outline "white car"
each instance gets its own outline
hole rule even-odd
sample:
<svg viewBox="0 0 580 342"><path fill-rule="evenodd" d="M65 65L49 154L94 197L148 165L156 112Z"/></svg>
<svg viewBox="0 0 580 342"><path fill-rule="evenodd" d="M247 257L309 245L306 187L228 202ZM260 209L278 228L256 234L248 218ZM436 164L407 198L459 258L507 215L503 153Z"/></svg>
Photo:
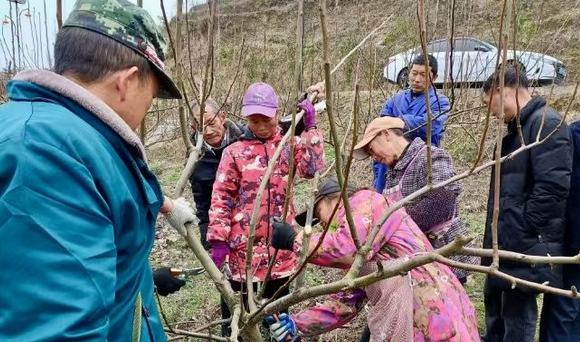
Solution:
<svg viewBox="0 0 580 342"><path fill-rule="evenodd" d="M438 75L433 84L450 84L452 80L456 83L477 83L484 82L496 69L498 49L491 44L475 38L460 37L454 39L453 55L451 60L450 57L450 39L441 39L430 42L427 46L427 52L435 57L438 63ZM564 81L567 75L567 71L565 65L557 59L548 55L534 52L515 50L507 50L507 62L518 64L527 75L529 80L535 83L541 84L554 82L558 84ZM422 48L417 47L390 57L384 69L384 78L389 81L398 84L402 87L406 87L408 80L408 68L414 57L422 53ZM450 60L453 61L451 68ZM453 72L446 71L451 69Z"/></svg>

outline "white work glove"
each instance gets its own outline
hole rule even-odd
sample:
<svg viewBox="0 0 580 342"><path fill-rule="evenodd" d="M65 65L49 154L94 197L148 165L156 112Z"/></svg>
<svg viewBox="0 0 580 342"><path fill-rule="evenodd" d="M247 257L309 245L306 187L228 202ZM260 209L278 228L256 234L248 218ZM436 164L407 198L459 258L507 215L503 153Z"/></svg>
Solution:
<svg viewBox="0 0 580 342"><path fill-rule="evenodd" d="M169 213L165 214L165 218L172 227L177 230L179 234L185 237L187 234L185 226L187 224L196 222L197 218L195 215L195 212L191 204L185 199L185 198L181 197L177 199L172 201L173 205L173 209Z"/></svg>

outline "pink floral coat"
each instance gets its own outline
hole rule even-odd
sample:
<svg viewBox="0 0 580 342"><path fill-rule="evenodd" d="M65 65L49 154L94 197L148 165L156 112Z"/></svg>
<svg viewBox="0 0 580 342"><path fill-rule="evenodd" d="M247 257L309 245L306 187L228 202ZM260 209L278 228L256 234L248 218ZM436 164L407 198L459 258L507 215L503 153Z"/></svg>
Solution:
<svg viewBox="0 0 580 342"><path fill-rule="evenodd" d="M245 281L246 245L248 238L250 221L257 193L270 159L274 154L282 138L279 129L273 137L265 141L258 140L248 129L238 141L224 149L213 187L213 193L210 211L207 238L208 242L223 241L230 247L229 264L234 281ZM270 247L271 225L273 218L282 218L288 180L290 153L290 144L287 144L276 164L260 205L253 250L252 271L253 281L264 281L270 257L274 253L274 249ZM302 133L300 137L295 137L295 148L294 157L297 174L305 178L311 178L324 167L323 137L316 128ZM296 254L288 251L279 251L272 272L272 279L285 277L294 272L297 262ZM291 202L286 222L294 223L295 209Z"/></svg>
<svg viewBox="0 0 580 342"><path fill-rule="evenodd" d="M475 311L464 289L448 266L438 263L432 263L410 270L410 278L413 295L414 341L479 341ZM432 247L425 236L404 210L400 209L394 212L385 223L372 245L372 250L367 257L367 261L390 260L401 258L411 258L424 252L432 251ZM293 316L301 334L308 335L319 334L343 325L352 319L363 307L368 295L362 289L333 295L325 302ZM317 265L344 269L348 269L355 257L356 249L350 234L345 216L344 207L337 215L337 224L331 225L330 230L312 262ZM387 206L386 198L371 190L361 190L354 194L350 199L355 224L359 239L364 242L373 226L380 218ZM316 243L320 238L321 234L317 234L310 240ZM300 248L298 240L294 247Z"/></svg>

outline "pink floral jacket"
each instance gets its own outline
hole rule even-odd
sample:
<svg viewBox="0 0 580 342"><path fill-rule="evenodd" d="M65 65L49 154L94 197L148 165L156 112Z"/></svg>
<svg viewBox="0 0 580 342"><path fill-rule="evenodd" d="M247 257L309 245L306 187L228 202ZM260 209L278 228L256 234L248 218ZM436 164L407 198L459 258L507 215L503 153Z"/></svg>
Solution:
<svg viewBox="0 0 580 342"><path fill-rule="evenodd" d="M248 238L251 217L257 192L269 163L282 138L280 130L271 138L265 141L258 140L247 128L240 140L224 149L213 187L213 193L210 211L207 238L208 242L225 241L230 247L229 264L234 281L245 281L246 245ZM277 162L261 200L254 243L251 275L254 281L264 281L270 257L274 253L274 249L270 247L271 225L273 219L282 217L288 181L290 153L290 144L287 144ZM304 178L311 178L324 167L323 137L316 128L302 133L300 137L295 137L295 147L294 158L297 174ZM279 251L272 272L272 279L285 277L294 272L297 262L296 254L288 251ZM291 202L286 222L294 223L295 210Z"/></svg>
<svg viewBox="0 0 580 342"><path fill-rule="evenodd" d="M413 295L413 319L414 341L479 341L475 311L464 289L448 266L438 263L432 263L410 270L410 278ZM394 212L384 224L372 245L372 250L367 257L367 261L383 260L387 261L402 258L411 258L423 252L431 251L432 247L425 236L404 210L400 209ZM363 288L357 290L335 294L326 301L302 312L292 315L301 334L306 335L313 335L322 333L343 325L352 319L363 307L368 295ZM332 226L311 263L323 266L345 269L349 268L355 258L356 250L350 234L343 207L337 215L337 223ZM360 190L349 198L357 233L361 242L365 240L387 206L385 198L376 192L368 190ZM311 240L314 245L320 238L321 234L315 234ZM300 249L300 241L295 242L295 251Z"/></svg>

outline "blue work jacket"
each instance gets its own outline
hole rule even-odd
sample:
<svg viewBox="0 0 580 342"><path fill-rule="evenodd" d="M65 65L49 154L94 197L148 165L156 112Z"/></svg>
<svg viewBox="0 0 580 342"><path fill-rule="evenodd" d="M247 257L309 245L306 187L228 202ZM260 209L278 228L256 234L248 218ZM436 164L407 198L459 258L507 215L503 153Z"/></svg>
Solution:
<svg viewBox="0 0 580 342"><path fill-rule="evenodd" d="M426 125L427 119L427 106L424 93L415 94L409 89L399 92L387 100L378 116L388 116L401 118L405 123L405 130L410 132L406 136L411 141L418 137L426 142L427 129ZM444 132L444 125L447 119L450 108L450 103L446 96L437 93L434 87L430 87L429 92L429 100L432 116L432 145L439 146L441 140ZM386 174L388 170L387 166L378 162L373 162L374 186L377 192L382 193L386 184Z"/></svg>
<svg viewBox="0 0 580 342"><path fill-rule="evenodd" d="M9 81L7 88L10 101L0 107L0 267L0 341L132 341L134 327L140 328L140 341L166 341L154 299L154 286L148 258L153 244L155 223L163 198L158 182L135 147L131 146L101 120L75 102L57 93L33 83L22 81ZM140 296L142 306L134 305ZM133 323L134 318L140 316L142 321Z"/></svg>

